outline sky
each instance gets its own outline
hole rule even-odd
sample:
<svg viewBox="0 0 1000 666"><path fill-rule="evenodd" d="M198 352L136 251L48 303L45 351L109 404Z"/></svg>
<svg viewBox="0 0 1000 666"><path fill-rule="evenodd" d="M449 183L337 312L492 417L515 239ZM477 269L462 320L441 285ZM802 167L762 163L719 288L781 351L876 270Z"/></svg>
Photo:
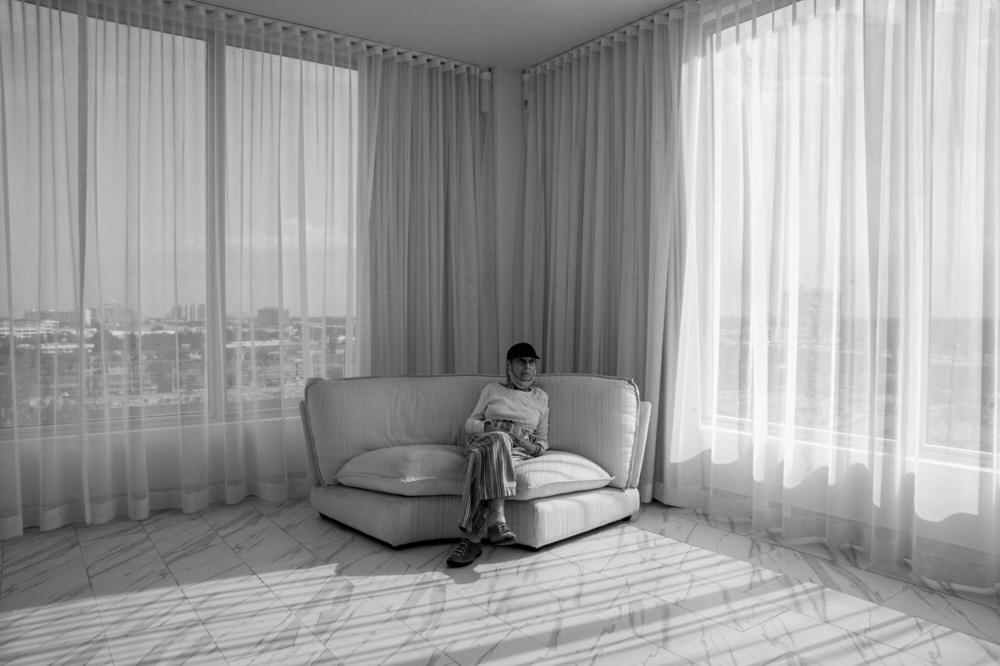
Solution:
<svg viewBox="0 0 1000 666"><path fill-rule="evenodd" d="M175 304L207 303L206 212L211 176L224 175L227 311L247 313L282 303L294 317L301 314L303 291L311 314L345 315L351 262L357 73L344 69L227 46L225 64L225 149L221 172L209 166L206 49L200 40L174 36L156 37L151 31L91 21L87 105L78 105L75 17L64 13L62 26L43 21L39 30L31 16L0 49L4 89L8 190L6 233L0 236L0 274L9 289L0 290L0 317L9 317L12 311L38 309L75 310L81 273L80 248L83 241L84 307L115 301L148 317L165 316ZM86 201L81 206L79 173L87 174Z"/></svg>

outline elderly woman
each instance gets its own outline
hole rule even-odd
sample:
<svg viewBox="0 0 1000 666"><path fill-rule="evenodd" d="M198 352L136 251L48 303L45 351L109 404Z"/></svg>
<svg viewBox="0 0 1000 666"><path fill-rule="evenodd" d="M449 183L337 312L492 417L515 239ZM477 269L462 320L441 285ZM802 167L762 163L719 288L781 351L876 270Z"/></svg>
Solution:
<svg viewBox="0 0 1000 666"><path fill-rule="evenodd" d="M497 545L507 545L516 542L516 536L507 525L504 513L504 499L516 494L515 468L524 460L541 455L548 449L548 394L534 385L538 356L531 344L522 342L511 346L506 355L506 381L485 386L472 413L465 424L466 439L465 450L467 461L460 528L465 535L446 560L448 566L457 567L468 565L481 554L483 541Z"/></svg>

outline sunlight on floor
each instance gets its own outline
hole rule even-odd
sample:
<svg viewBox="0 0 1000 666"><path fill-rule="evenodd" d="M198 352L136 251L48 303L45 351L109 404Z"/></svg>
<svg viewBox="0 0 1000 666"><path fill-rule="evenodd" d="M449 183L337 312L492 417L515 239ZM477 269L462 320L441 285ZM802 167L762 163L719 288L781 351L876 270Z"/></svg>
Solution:
<svg viewBox="0 0 1000 666"><path fill-rule="evenodd" d="M633 523L618 523L537 551L518 548L491 548L469 569L449 569L443 565L449 543L393 549L322 518L303 500L278 506L249 501L198 513L162 512L141 523L124 521L26 536L4 542L0 586L0 661L15 663L239 663L250 662L380 664L495 664L652 663L993 664L1000 660L1000 616L995 607L940 593L713 526L679 510L649 504Z"/></svg>

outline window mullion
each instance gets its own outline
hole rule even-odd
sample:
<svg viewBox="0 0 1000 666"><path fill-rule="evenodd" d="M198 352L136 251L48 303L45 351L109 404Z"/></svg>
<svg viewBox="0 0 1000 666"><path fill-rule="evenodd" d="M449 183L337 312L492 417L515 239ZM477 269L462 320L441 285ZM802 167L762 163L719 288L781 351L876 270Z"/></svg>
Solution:
<svg viewBox="0 0 1000 666"><path fill-rule="evenodd" d="M225 269L225 191L226 184L225 83L225 34L219 26L209 28L206 34L206 294L206 395L208 415L212 418L221 419L225 416L226 394L225 360L226 326Z"/></svg>

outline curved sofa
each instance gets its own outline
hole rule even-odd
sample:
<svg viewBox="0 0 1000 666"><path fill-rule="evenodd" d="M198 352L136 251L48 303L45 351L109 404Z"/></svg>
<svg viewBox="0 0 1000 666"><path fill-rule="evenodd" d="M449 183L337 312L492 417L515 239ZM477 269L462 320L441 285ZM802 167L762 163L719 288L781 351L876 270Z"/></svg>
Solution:
<svg viewBox="0 0 1000 666"><path fill-rule="evenodd" d="M308 380L300 407L313 480L310 504L325 516L395 546L424 541L459 538L458 520L465 465L460 439L464 424L485 384L502 380L494 375L437 375ZM650 404L641 400L636 386L630 379L580 374L540 375L536 383L550 395L549 452L518 467L518 494L506 504L506 520L518 536L518 543L537 548L630 516L639 509L638 481L645 446Z"/></svg>

